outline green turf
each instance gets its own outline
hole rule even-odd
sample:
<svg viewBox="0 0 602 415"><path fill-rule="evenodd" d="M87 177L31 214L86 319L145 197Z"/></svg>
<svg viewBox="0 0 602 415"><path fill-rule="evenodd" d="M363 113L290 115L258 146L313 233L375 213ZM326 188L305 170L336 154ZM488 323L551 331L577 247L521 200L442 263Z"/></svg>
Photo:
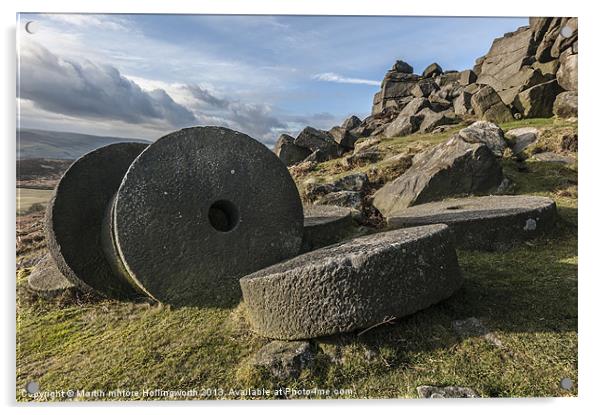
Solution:
<svg viewBox="0 0 602 415"><path fill-rule="evenodd" d="M121 389L136 390L220 390L229 398L230 389L290 387L352 390L346 397L378 398L417 397L416 387L423 384L467 386L488 397L573 396L577 395L577 167L551 163L527 162L526 168L509 159L504 161L504 170L514 183L513 193L548 195L557 202L561 219L551 234L502 253L458 251L459 261L466 277L464 287L451 298L426 310L371 330L364 334L352 333L316 341L319 351L314 368L304 371L299 379L284 384L249 366L246 361L268 341L253 334L246 323L243 306L232 309L172 308L163 306L69 297L51 300L38 299L25 291L27 269L18 273L17 356L17 400L31 400L20 392L28 380L37 380L44 391L76 389L111 391ZM501 348L484 337L462 337L453 330L452 321L479 317L501 343ZM437 142L446 139L447 134L388 140L380 144L394 152L418 140ZM560 389L560 380L566 376L576 383L571 391ZM139 395L123 399L160 398ZM549 121L537 121L539 126L551 126Z"/></svg>

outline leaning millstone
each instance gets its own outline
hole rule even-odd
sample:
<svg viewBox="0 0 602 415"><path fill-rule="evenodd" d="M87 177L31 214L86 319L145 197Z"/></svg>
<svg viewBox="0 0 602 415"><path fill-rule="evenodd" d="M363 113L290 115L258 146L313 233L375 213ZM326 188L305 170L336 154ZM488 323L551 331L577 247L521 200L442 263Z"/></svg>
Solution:
<svg viewBox="0 0 602 415"><path fill-rule="evenodd" d="M320 205L306 205L304 208L304 232L302 252L306 252L329 245L336 243L350 236L353 232L355 228L351 213L351 209L336 206Z"/></svg>
<svg viewBox="0 0 602 415"><path fill-rule="evenodd" d="M433 202L391 212L387 219L388 225L392 228L402 228L439 223L445 223L450 227L457 247L467 249L500 250L506 249L517 242L529 239L543 234L553 228L557 216L555 202L550 198L535 196L487 196L483 197L451 199L440 202Z"/></svg>
<svg viewBox="0 0 602 415"><path fill-rule="evenodd" d="M50 254L46 254L37 264L32 271L28 278L28 285L31 290L44 297L53 297L67 290L74 288L74 285L60 272Z"/></svg>
<svg viewBox="0 0 602 415"><path fill-rule="evenodd" d="M105 255L101 241L103 219L114 195L131 163L148 145L137 143L116 143L97 149L83 156L71 165L60 180L46 213L46 238L50 253L62 274L77 287L85 291L94 291L106 297L123 298L140 298L141 294L122 277L115 274L111 265Z"/></svg>
<svg viewBox="0 0 602 415"><path fill-rule="evenodd" d="M438 387L436 386L425 385L417 387L417 392L420 398L478 398L480 397L473 389L465 387L455 386Z"/></svg>
<svg viewBox="0 0 602 415"><path fill-rule="evenodd" d="M315 358L315 349L308 341L280 341L276 340L269 343L261 348L251 359L251 366L256 369L265 371L270 375L275 378L282 381L287 380L297 379L304 369L309 369L313 366Z"/></svg>
<svg viewBox="0 0 602 415"><path fill-rule="evenodd" d="M157 140L132 163L115 199L113 213L115 244L131 278L152 298L168 304L214 306L231 305L241 297L238 282L240 277L296 255L301 247L303 232L303 211L297 188L286 167L266 146L246 135L220 127L195 127L177 131Z"/></svg>
<svg viewBox="0 0 602 415"><path fill-rule="evenodd" d="M353 331L374 326L392 318L406 316L428 307L452 295L462 285L462 278L450 232L446 225L440 224L368 235L307 253L242 278L240 283L252 327L263 336L280 339L302 339Z"/></svg>

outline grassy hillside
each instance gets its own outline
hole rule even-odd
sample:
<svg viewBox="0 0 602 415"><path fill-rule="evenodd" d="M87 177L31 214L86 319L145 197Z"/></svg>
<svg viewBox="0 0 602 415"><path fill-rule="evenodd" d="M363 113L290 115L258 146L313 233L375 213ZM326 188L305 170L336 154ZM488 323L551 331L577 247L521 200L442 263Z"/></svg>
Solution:
<svg viewBox="0 0 602 415"><path fill-rule="evenodd" d="M107 391L121 389L140 391L140 395L121 399L160 399L142 395L142 390L169 390L222 388L227 399L230 389L287 387L349 389L355 391L350 397L392 398L417 396L416 387L423 384L467 386L488 397L527 396L577 396L577 166L533 161L522 163L506 158L504 162L505 172L515 182L514 193L546 195L557 201L561 220L551 234L502 253L458 251L459 260L466 279L463 288L451 298L431 308L362 333L353 333L314 340L319 350L314 368L305 370L299 379L285 384L251 368L246 362L267 340L253 334L245 322L243 304L233 309L185 308L176 309L159 305L125 303L73 294L50 300L37 298L26 290L26 279L32 268L19 268L17 275L17 400L31 400L21 392L27 381L38 380L42 390L99 389ZM381 141L378 145L384 159L373 165L356 167L370 172L371 177L385 176L394 170L384 160L390 156L445 140L451 133L420 135ZM539 146L553 148L562 131L574 131L577 125L547 120L529 120L503 125L504 129L533 124L548 131ZM345 173L338 161L329 161L296 176L300 186L306 179L323 180ZM478 318L491 331L486 335L466 335L454 330L454 322L472 317ZM560 389L560 380L566 376L576 383L571 391ZM40 249L26 252L25 257L40 255Z"/></svg>

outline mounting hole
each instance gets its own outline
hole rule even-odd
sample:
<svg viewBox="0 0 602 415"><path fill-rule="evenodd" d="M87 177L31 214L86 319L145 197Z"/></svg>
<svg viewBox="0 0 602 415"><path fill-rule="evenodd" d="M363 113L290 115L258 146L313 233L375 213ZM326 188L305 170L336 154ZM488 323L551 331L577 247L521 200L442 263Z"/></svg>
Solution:
<svg viewBox="0 0 602 415"><path fill-rule="evenodd" d="M218 200L209 207L208 218L211 225L214 229L220 232L228 232L234 229L239 222L239 215L237 207L231 202L227 200Z"/></svg>
<svg viewBox="0 0 602 415"><path fill-rule="evenodd" d="M445 209L450 210L461 210L463 207L459 205L452 205L454 206L449 206Z"/></svg>

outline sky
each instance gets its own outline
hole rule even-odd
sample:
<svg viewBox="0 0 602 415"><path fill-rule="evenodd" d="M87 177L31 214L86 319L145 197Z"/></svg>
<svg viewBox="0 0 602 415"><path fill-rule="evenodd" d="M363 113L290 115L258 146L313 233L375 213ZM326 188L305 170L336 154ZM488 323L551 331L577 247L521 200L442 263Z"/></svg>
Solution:
<svg viewBox="0 0 602 415"><path fill-rule="evenodd" d="M271 147L282 132L295 135L307 125L328 130L352 114L363 118L369 115L373 98L385 73L398 58L407 61L418 74L433 61L439 63L444 70L473 68L475 59L485 54L495 38L528 24L527 18L276 16L35 14L19 14L17 24L18 81L17 85L18 125L22 128L33 128L154 140L177 129L197 125L220 125L244 132Z"/></svg>

